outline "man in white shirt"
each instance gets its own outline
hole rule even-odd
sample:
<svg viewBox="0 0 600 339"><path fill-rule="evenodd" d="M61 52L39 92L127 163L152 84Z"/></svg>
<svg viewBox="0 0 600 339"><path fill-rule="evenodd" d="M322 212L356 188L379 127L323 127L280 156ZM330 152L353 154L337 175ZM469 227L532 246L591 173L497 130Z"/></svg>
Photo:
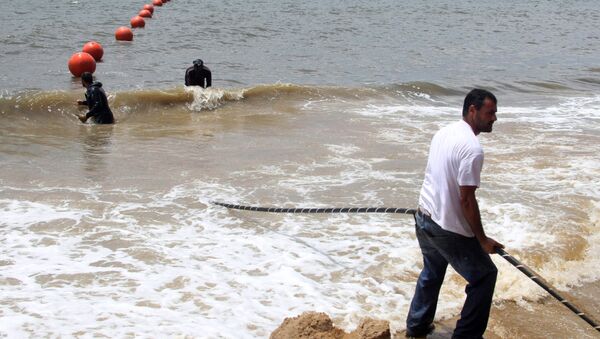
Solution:
<svg viewBox="0 0 600 339"><path fill-rule="evenodd" d="M484 153L477 137L480 132L491 132L493 124L496 120L497 101L493 93L480 89L473 89L465 98L463 106L462 119L439 130L432 139L425 176L420 195L418 212L415 216L417 238L422 252L424 265L418 281L407 319L407 337L422 337L433 331L433 323L439 294L448 263L468 282L466 289L467 297L455 329L452 338L481 338L486 329L497 275L497 269L488 255L505 246L486 236L483 228L475 192L480 184L480 173L483 165Z"/></svg>

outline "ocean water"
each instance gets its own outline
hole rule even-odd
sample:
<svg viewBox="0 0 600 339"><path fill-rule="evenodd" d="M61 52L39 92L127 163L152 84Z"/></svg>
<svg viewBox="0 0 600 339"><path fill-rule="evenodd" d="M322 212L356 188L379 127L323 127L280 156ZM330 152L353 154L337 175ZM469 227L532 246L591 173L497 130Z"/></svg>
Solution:
<svg viewBox="0 0 600 339"><path fill-rule="evenodd" d="M582 306L594 310L600 297L600 184L600 77L599 50L600 4L594 1L526 2L460 1L402 2L319 1L312 3L281 1L172 1L162 6L128 44L113 41L115 27L126 24L144 3L75 1L45 2L7 0L0 17L0 337L147 337L266 338L285 318L310 310L327 312L341 328L352 330L365 315L390 321L393 331L402 330L421 262L410 215L297 215L234 211L210 204L214 201L261 206L296 207L416 207L431 136L441 127L460 118L461 100L470 88L481 85L498 96L498 120L492 133L479 135L487 156L478 195L486 232L568 296L586 285L593 292ZM100 41L106 52L94 75L103 82L118 123L113 126L82 125L72 114L83 113L75 104L84 91L66 68L67 59L88 40ZM499 272L494 305L515 304L525 309L539 307L549 300L544 291L496 255ZM438 320L457 316L464 298L464 281L450 271L439 302ZM541 329L539 337L596 337L585 322L568 322L569 310L556 312L557 328ZM213 89L183 88L183 70L198 56L213 70Z"/></svg>

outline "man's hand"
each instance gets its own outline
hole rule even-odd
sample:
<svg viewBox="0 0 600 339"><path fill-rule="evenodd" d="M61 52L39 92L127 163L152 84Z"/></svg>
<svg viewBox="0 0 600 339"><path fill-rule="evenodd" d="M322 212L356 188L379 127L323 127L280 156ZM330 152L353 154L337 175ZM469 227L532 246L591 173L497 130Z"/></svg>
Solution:
<svg viewBox="0 0 600 339"><path fill-rule="evenodd" d="M480 244L482 248L485 252L489 254L493 254L496 252L496 248L504 248L504 245L498 242L491 238L485 237L484 239L480 240Z"/></svg>
<svg viewBox="0 0 600 339"><path fill-rule="evenodd" d="M87 120L86 116L84 115L77 115L77 116L82 123L85 123Z"/></svg>
<svg viewBox="0 0 600 339"><path fill-rule="evenodd" d="M86 101L78 100L77 103L79 105L85 105L88 103Z"/></svg>

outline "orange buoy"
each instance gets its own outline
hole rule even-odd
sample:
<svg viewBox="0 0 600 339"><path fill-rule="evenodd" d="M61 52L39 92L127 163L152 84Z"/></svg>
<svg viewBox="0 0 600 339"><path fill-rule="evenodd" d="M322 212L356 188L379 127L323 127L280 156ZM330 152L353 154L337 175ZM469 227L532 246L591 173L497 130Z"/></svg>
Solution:
<svg viewBox="0 0 600 339"><path fill-rule="evenodd" d="M96 61L100 61L102 58L104 52L102 46L98 43L94 41L90 41L83 46L82 51L91 55L92 55L95 60Z"/></svg>
<svg viewBox="0 0 600 339"><path fill-rule="evenodd" d="M145 4L142 9L148 10L150 13L154 13L154 6L150 4Z"/></svg>
<svg viewBox="0 0 600 339"><path fill-rule="evenodd" d="M87 72L93 73L96 69L96 62L93 56L88 53L84 52L79 52L72 55L68 62L68 67L70 72L76 77L80 77L82 73Z"/></svg>
<svg viewBox="0 0 600 339"><path fill-rule="evenodd" d="M163 4L162 0L153 0L153 2L152 2L154 6L162 6Z"/></svg>
<svg viewBox="0 0 600 339"><path fill-rule="evenodd" d="M116 40L125 41L132 41L133 39L133 33L130 28L129 28L125 26L121 26L116 30L115 35Z"/></svg>
<svg viewBox="0 0 600 339"><path fill-rule="evenodd" d="M138 16L145 18L150 18L152 17L152 13L149 11L144 9L142 10L138 13Z"/></svg>
<svg viewBox="0 0 600 339"><path fill-rule="evenodd" d="M140 16L139 15L131 18L130 23L132 28L141 28L145 27L145 23L144 19Z"/></svg>

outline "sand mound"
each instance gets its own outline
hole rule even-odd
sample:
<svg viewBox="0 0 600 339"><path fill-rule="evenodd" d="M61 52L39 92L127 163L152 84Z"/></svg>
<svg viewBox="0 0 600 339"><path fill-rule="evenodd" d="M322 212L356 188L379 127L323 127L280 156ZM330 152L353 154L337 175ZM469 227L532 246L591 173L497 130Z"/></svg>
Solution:
<svg viewBox="0 0 600 339"><path fill-rule="evenodd" d="M376 320L367 318L362 320L357 329L349 334L340 329L335 327L327 314L315 312L306 312L294 318L286 318L280 326L271 334L270 339L388 339L391 337L388 321Z"/></svg>

